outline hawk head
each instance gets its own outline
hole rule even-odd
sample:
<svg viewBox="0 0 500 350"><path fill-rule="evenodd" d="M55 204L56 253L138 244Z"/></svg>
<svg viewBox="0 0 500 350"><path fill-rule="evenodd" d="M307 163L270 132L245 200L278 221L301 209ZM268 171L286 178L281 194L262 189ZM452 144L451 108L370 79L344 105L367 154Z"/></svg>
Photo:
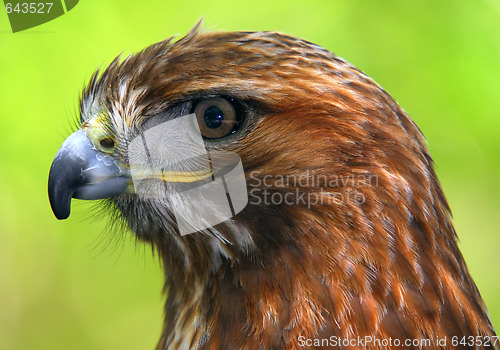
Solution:
<svg viewBox="0 0 500 350"><path fill-rule="evenodd" d="M158 348L230 349L298 349L301 339L365 337L404 339L431 339L433 344L441 337L456 335L486 336L494 334L483 303L459 251L447 203L437 179L420 130L388 93L362 72L334 54L308 41L272 32L225 32L199 33L196 28L180 40L167 39L125 59L116 58L104 71L95 73L81 97L80 128L65 141L54 160L49 177L49 198L55 214L60 220L69 216L71 198L104 199L102 209L117 221L124 223L138 238L152 244L161 256L165 271L167 298L164 330Z"/></svg>

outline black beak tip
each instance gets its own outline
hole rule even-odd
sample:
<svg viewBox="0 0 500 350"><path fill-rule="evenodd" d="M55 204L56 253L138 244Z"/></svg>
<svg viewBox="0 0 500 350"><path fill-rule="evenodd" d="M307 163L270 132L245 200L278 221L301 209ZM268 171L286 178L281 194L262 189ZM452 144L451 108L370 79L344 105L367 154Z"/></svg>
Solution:
<svg viewBox="0 0 500 350"><path fill-rule="evenodd" d="M70 214L70 206L68 205L64 208L60 207L59 208L55 208L53 205L52 208L54 214L58 220L64 220L68 218Z"/></svg>
<svg viewBox="0 0 500 350"><path fill-rule="evenodd" d="M57 219L62 220L66 219L70 216L71 197L72 197L70 192L60 184L57 183L53 177L49 176L48 189L48 194L51 207L54 214Z"/></svg>
<svg viewBox="0 0 500 350"><path fill-rule="evenodd" d="M70 202L69 203L68 201L66 205L57 205L51 204L51 207L53 212L55 216L58 220L64 220L68 218L70 214Z"/></svg>

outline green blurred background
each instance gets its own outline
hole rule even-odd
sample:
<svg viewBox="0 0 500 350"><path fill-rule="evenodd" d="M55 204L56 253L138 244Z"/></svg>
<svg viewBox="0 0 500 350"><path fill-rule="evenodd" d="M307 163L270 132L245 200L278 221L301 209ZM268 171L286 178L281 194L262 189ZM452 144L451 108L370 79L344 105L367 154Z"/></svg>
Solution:
<svg viewBox="0 0 500 350"><path fill-rule="evenodd" d="M106 219L93 216L92 203L74 201L70 220L57 221L50 210L46 188L48 171L53 157L69 131L77 114L77 102L81 88L96 68L109 62L120 52L130 53L175 34L184 34L203 16L205 30L275 30L302 37L321 45L350 61L371 76L393 95L424 131L437 166L437 170L453 211L463 254L490 311L493 322L500 330L500 287L499 258L500 236L497 222L499 213L500 93L500 2L496 0L388 1L359 0L251 1L243 5L235 1L124 1L82 0L71 12L50 22L12 35L5 11L0 13L0 349L153 349L159 335L162 319L162 278L160 268L147 247L136 245L128 233L113 236L105 231Z"/></svg>

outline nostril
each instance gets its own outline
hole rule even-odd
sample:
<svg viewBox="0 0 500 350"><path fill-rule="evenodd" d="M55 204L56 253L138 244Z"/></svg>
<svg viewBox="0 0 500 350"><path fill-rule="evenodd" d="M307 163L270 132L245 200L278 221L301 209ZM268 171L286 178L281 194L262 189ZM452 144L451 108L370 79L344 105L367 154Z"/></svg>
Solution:
<svg viewBox="0 0 500 350"><path fill-rule="evenodd" d="M100 146L106 149L113 149L115 145L115 143L113 139L111 138L104 138L99 141Z"/></svg>

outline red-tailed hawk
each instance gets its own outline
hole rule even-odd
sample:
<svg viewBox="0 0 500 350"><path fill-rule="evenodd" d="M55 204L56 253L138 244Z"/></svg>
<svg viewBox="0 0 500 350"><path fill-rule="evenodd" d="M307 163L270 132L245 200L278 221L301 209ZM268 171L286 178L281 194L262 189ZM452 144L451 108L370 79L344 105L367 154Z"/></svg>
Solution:
<svg viewBox="0 0 500 350"><path fill-rule="evenodd" d="M103 210L134 232L137 238L153 245L161 258L165 273L165 322L158 349L404 349L492 349L497 340L485 306L457 246L457 238L450 217L450 211L420 130L389 94L357 68L323 48L308 41L272 32L223 32L199 33L196 29L177 41L169 38L123 60L117 58L104 71L95 73L81 98L81 127L65 141L53 162L49 178L49 196L54 213L60 220L69 216L71 198L103 199ZM243 175L239 188L230 182L228 167ZM233 190L240 194L236 202Z"/></svg>

